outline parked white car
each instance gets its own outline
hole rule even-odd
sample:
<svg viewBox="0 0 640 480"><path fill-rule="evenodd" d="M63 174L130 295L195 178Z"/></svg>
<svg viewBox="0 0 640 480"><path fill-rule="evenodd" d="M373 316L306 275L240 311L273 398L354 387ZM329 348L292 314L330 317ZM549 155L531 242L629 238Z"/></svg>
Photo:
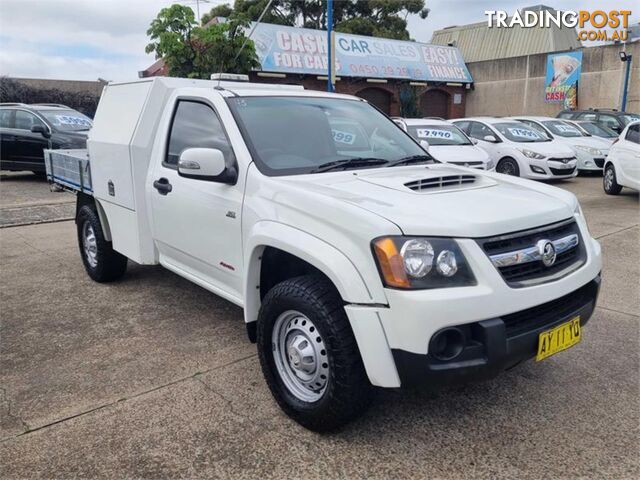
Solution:
<svg viewBox="0 0 640 480"><path fill-rule="evenodd" d="M563 120L566 122L576 126L581 129L584 133L601 139L607 142L609 148L619 136L617 132L605 126L593 121L581 120Z"/></svg>
<svg viewBox="0 0 640 480"><path fill-rule="evenodd" d="M603 187L606 193L612 195L618 195L624 186L640 192L640 121L627 125L620 135L619 139L612 145L604 168Z"/></svg>
<svg viewBox="0 0 640 480"><path fill-rule="evenodd" d="M565 144L574 152L578 160L577 165L578 170L587 171L602 171L606 157L609 151L610 143L600 138L591 136L575 126L564 120L555 118L538 116L514 116L513 119L518 120L537 130L551 139L556 140Z"/></svg>
<svg viewBox="0 0 640 480"><path fill-rule="evenodd" d="M394 118L393 120L406 131L428 151L436 160L461 166L485 170L495 170L495 164L484 150L477 146L477 141L470 138L456 126L444 120L430 119Z"/></svg>
<svg viewBox="0 0 640 480"><path fill-rule="evenodd" d="M475 117L452 120L452 123L459 127L470 137L478 140L478 145L485 150L496 164L496 172L532 179L564 179L571 178L577 175L576 167L577 163L575 155L572 150L561 142L553 141L534 129L516 120L496 117Z"/></svg>
<svg viewBox="0 0 640 480"><path fill-rule="evenodd" d="M255 341L264 378L281 409L302 425L318 431L336 429L365 410L372 396L372 386L396 388L418 383L437 384L492 377L530 358L542 360L580 342L597 300L602 265L600 244L591 237L576 197L569 191L508 176L435 162L417 143L386 116L358 97L306 90L295 86L158 78L105 86L86 151L47 151L49 180L78 192L76 221L80 255L87 274L97 282L115 281L125 275L128 258L142 265L158 264L243 308L249 340Z"/></svg>

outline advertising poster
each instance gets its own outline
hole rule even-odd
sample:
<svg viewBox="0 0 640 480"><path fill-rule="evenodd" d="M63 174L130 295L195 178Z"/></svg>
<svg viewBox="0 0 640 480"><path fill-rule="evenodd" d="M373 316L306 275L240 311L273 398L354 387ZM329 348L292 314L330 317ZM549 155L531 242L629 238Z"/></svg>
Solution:
<svg viewBox="0 0 640 480"><path fill-rule="evenodd" d="M339 33L335 33L336 75L347 77L392 78L425 81L468 83L473 82L459 49L453 47L427 44ZM291 27L262 23L257 26L253 36L258 57L263 71L269 72L326 75L328 66L327 53L327 35L325 31Z"/></svg>
<svg viewBox="0 0 640 480"><path fill-rule="evenodd" d="M545 84L545 101L552 103L563 103L565 108L577 108L577 86L581 71L582 59L582 51L572 51L547 55L547 62Z"/></svg>

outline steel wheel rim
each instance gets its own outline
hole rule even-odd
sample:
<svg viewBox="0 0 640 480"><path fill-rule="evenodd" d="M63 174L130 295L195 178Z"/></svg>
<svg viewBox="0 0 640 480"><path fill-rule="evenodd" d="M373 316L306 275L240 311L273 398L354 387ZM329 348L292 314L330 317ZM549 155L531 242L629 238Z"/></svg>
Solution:
<svg viewBox="0 0 640 480"><path fill-rule="evenodd" d="M605 182L605 188L609 191L612 187L614 179L614 175L613 170L612 168L608 168L605 174L604 180Z"/></svg>
<svg viewBox="0 0 640 480"><path fill-rule="evenodd" d="M514 166L511 161L505 161L500 164L500 169L499 173L502 173L508 175L515 176L515 170Z"/></svg>
<svg viewBox="0 0 640 480"><path fill-rule="evenodd" d="M279 375L289 392L298 399L309 403L317 401L322 397L327 387L329 375L329 363L325 343L313 322L305 315L297 311L290 310L283 313L276 319L272 333L272 347L275 364Z"/></svg>
<svg viewBox="0 0 640 480"><path fill-rule="evenodd" d="M85 222L83 226L82 233L83 248L86 259L90 266L94 268L98 265L97 252L97 241L94 230L89 222Z"/></svg>

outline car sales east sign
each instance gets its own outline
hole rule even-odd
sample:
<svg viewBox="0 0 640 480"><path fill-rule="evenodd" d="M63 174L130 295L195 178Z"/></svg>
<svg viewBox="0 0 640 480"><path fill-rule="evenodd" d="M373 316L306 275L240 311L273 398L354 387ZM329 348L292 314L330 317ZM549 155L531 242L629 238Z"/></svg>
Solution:
<svg viewBox="0 0 640 480"><path fill-rule="evenodd" d="M454 47L425 44L414 42L336 33L335 38L336 66L336 75L347 77L392 78L422 81L470 83L473 81L459 50ZM260 23L256 28L253 37L257 54L263 71L269 72L326 75L328 63L327 58L327 34L323 31Z"/></svg>

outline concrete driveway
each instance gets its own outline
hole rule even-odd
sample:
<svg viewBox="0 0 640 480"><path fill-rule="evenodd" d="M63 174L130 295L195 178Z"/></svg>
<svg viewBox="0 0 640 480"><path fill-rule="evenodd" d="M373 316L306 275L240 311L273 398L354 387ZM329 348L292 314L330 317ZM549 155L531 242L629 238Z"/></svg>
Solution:
<svg viewBox="0 0 640 480"><path fill-rule="evenodd" d="M557 184L578 194L592 233L601 241L605 257L601 301L578 346L540 363L528 362L489 382L437 391L379 391L372 409L342 432L323 436L304 430L279 411L262 378L254 346L246 340L241 309L160 268L131 265L123 281L107 285L94 284L84 272L77 250L74 222L66 221L0 228L0 477L113 477L351 478L355 477L486 478L639 478L640 372L640 225L638 194L627 191L618 197L605 196L599 177L588 177ZM25 176L3 176L0 185L0 219L15 208L33 208L34 197L45 204L69 201L67 194L50 194L46 184Z"/></svg>

